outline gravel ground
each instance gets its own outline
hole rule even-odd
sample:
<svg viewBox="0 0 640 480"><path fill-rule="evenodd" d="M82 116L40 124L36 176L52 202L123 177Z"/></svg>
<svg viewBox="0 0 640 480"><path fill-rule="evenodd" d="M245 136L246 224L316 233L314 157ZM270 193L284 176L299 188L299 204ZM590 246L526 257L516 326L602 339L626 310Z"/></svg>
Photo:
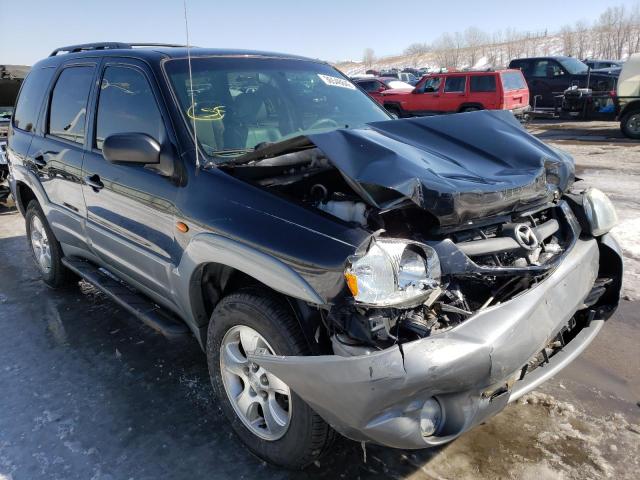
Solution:
<svg viewBox="0 0 640 480"><path fill-rule="evenodd" d="M54 292L43 285L28 254L22 217L13 209L0 207L0 349L0 479L122 479L197 478L332 479L337 478L486 479L508 478L529 479L636 479L640 470L640 315L638 309L640 298L640 146L619 139L611 125L583 124L586 135L575 134L575 124L533 124L531 130L574 155L584 184L597 186L612 195L621 220L616 230L626 257L625 301L587 351L555 378L492 419L443 448L419 451L401 451L372 446L366 448L366 462L361 446L346 440L339 441L331 455L303 473L287 472L269 466L249 455L232 433L211 398L204 357L194 340L168 341L144 327L87 284Z"/></svg>

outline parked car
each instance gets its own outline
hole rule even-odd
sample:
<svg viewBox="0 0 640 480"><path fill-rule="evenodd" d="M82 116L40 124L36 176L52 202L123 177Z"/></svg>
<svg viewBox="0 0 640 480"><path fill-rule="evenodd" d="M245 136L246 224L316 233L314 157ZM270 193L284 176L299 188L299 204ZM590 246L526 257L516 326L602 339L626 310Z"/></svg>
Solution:
<svg viewBox="0 0 640 480"><path fill-rule="evenodd" d="M413 86L403 82L394 77L376 77L364 78L352 77L351 80L381 104L381 93L390 89L413 90Z"/></svg>
<svg viewBox="0 0 640 480"><path fill-rule="evenodd" d="M27 73L29 68L24 66L10 65L0 65L0 185L5 180L8 174L8 167L5 153L7 136L10 121L15 103L21 83ZM5 196L4 187L0 187L0 201Z"/></svg>
<svg viewBox="0 0 640 480"><path fill-rule="evenodd" d="M398 79L412 86L415 86L418 82L420 78L415 76L413 73L407 72L402 72L398 73Z"/></svg>
<svg viewBox="0 0 640 480"><path fill-rule="evenodd" d="M620 61L608 60L592 59L586 59L582 61L592 70L600 70L621 69L625 62Z"/></svg>
<svg viewBox="0 0 640 480"><path fill-rule="evenodd" d="M625 63L620 74L617 86L616 97L617 103L616 108L620 124L621 131L629 138L640 139L640 54L632 54Z"/></svg>
<svg viewBox="0 0 640 480"><path fill-rule="evenodd" d="M529 94L526 83L520 70L503 70L501 71L475 71L434 74L423 77L412 91L391 89L380 93L380 101L387 109L401 117L473 111L503 109L520 116L529 110Z"/></svg>
<svg viewBox="0 0 640 480"><path fill-rule="evenodd" d="M512 60L509 65L509 69L520 69L523 73L529 88L531 105L548 108L557 106L556 98L560 98L566 90L574 86L578 88L590 88L595 91L611 91L615 90L617 75L604 72L589 72L588 66L579 60L571 57L556 56L554 57L546 57L524 58Z"/></svg>
<svg viewBox="0 0 640 480"><path fill-rule="evenodd" d="M335 430L355 440L408 449L442 445L485 420L562 369L589 345L619 303L623 258L610 232L616 213L604 192L572 188L575 175L572 157L529 135L508 111L396 120L335 69L320 61L273 53L100 43L61 48L35 65L23 84L9 133L10 185L26 224L26 238L45 284L55 288L80 277L92 283L135 316L167 336L193 335L206 353L211 380L220 407L247 448L267 461L289 467L304 467L328 451ZM517 79L516 72L491 73L497 90ZM489 90L493 82L482 77L478 84Z"/></svg>

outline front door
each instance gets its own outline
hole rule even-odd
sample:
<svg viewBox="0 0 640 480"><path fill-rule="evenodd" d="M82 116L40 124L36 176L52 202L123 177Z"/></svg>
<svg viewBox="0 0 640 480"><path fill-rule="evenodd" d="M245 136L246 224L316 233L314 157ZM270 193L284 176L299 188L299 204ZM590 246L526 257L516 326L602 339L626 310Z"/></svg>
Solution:
<svg viewBox="0 0 640 480"><path fill-rule="evenodd" d="M87 207L87 234L94 252L110 267L159 295L166 296L170 290L168 278L170 268L178 262L179 252L174 240L177 186L174 180L144 165L108 162L102 155L103 142L108 136L119 133L144 133L157 140L164 150L174 148L167 127L169 123L156 86L144 65L135 61L109 58L102 66L91 132L91 148L86 155L82 172L84 180L83 190Z"/></svg>
<svg viewBox="0 0 640 480"><path fill-rule="evenodd" d="M411 111L420 114L425 114L438 112L440 109L440 100L442 85L442 77L438 76L432 76L425 79L416 86L415 95L411 102L412 106Z"/></svg>
<svg viewBox="0 0 640 480"><path fill-rule="evenodd" d="M570 76L558 62L552 59L541 59L533 62L531 73L531 95L539 96L536 103L537 106L548 107L555 107L555 96L563 93L565 89L570 86Z"/></svg>

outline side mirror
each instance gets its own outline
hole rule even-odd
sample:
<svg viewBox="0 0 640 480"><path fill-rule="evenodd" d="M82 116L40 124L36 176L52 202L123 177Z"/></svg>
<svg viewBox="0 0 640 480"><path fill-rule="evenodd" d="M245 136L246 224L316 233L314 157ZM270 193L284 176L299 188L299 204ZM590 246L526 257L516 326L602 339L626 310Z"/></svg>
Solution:
<svg viewBox="0 0 640 480"><path fill-rule="evenodd" d="M156 140L145 134L139 133L120 133L111 135L104 140L102 148L103 156L106 160L112 163L155 164L160 163L160 153L161 149L160 145Z"/></svg>

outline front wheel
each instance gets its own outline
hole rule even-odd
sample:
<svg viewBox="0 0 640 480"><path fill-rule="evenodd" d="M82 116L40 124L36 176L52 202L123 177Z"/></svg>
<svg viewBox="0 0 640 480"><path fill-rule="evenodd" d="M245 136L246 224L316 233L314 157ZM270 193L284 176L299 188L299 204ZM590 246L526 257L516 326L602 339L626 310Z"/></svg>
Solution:
<svg viewBox="0 0 640 480"><path fill-rule="evenodd" d="M207 343L207 355L210 378L221 408L239 437L254 454L271 463L288 468L299 469L309 465L327 451L334 437L334 432L320 417L281 380L247 358L247 353L257 350L273 355L305 355L309 353L298 324L287 304L265 292L252 290L233 293L222 299L213 312L209 325Z"/></svg>
<svg viewBox="0 0 640 480"><path fill-rule="evenodd" d="M640 111L634 111L626 113L621 119L620 127L623 134L629 138L636 139L640 139Z"/></svg>
<svg viewBox="0 0 640 480"><path fill-rule="evenodd" d="M49 225L45 215L37 201L33 200L28 204L25 215L26 229L27 238L31 248L32 255L44 281L47 285L53 288L60 287L77 279L62 263L63 253L61 247Z"/></svg>

